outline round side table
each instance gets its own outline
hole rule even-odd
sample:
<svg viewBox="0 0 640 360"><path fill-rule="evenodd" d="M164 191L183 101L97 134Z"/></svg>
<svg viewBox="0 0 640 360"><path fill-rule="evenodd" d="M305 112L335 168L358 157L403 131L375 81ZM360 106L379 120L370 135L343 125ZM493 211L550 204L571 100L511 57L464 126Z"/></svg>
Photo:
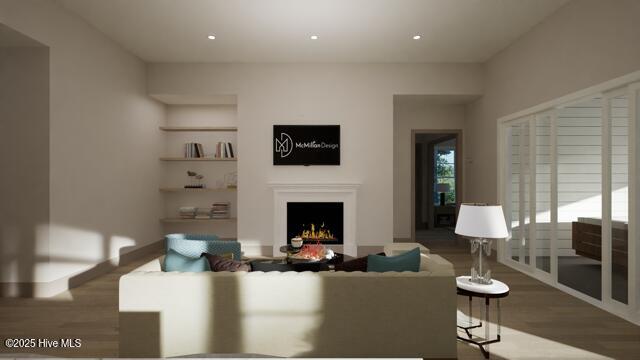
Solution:
<svg viewBox="0 0 640 360"><path fill-rule="evenodd" d="M457 288L457 294L461 296L468 296L469 300L469 314L467 320L463 319L464 315L458 310L458 322L457 327L465 331L467 337L457 336L459 340L478 345L484 357L488 359L489 355L488 344L500 342L501 336L501 316L500 299L509 296L509 287L504 283L498 280L492 279L492 283L487 285L474 283L470 281L470 276L460 276L456 278ZM472 319L472 301L474 297L485 298L485 325L485 339L480 341L474 340L471 331L475 328L479 328L483 326L482 321L474 325ZM495 339L490 339L489 305L491 299L496 299L497 311L497 335Z"/></svg>

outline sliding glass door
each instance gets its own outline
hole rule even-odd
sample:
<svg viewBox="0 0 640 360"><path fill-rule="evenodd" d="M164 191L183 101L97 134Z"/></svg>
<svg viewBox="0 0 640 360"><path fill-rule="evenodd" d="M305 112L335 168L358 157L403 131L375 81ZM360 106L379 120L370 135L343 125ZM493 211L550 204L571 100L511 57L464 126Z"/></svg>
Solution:
<svg viewBox="0 0 640 360"><path fill-rule="evenodd" d="M611 266L611 297L622 304L628 304L628 255L629 190L629 97L625 94L611 98L608 104L610 130L609 135L610 150L609 155L611 165L610 170L610 215L611 221L609 234L611 246L606 251L610 252Z"/></svg>
<svg viewBox="0 0 640 360"><path fill-rule="evenodd" d="M602 299L601 292L602 267L601 258L602 186L602 98L591 98L580 102L557 109L557 188L558 220L557 225L558 279L559 283L598 300Z"/></svg>
<svg viewBox="0 0 640 360"><path fill-rule="evenodd" d="M633 198L638 186L638 117L640 83L636 83L578 98L537 110L526 115L501 121L501 200L511 235L500 248L499 259L506 264L523 271L563 290L621 316L640 322L640 290L636 279L640 279L638 232L636 228L638 199Z"/></svg>
<svg viewBox="0 0 640 360"><path fill-rule="evenodd" d="M535 201L535 206L533 212L532 223L535 230L535 254L536 258L535 265L538 270L549 273L551 268L551 239L553 230L551 226L552 205L551 192L551 178L552 174L551 163L552 153L551 114L540 114L535 117L535 164L532 168L535 172L535 189L533 190Z"/></svg>

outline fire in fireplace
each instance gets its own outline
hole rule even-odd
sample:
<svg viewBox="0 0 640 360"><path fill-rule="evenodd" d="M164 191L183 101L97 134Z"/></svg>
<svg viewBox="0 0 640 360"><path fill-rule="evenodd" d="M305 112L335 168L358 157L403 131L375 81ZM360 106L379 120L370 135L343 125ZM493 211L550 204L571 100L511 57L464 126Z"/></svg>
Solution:
<svg viewBox="0 0 640 360"><path fill-rule="evenodd" d="M343 244L343 202L287 202L287 243L290 244L291 238L300 237L307 243L339 244Z"/></svg>

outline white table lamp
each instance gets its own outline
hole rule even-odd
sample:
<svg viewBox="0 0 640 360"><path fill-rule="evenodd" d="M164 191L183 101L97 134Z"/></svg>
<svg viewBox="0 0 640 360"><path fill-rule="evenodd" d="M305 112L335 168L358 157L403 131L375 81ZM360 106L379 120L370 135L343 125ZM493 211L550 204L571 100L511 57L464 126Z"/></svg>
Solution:
<svg viewBox="0 0 640 360"><path fill-rule="evenodd" d="M471 277L470 281L480 284L491 284L491 271L484 256L489 256L491 252L491 241L495 238L507 238L508 232L505 221L503 211L501 206L493 206L469 204L463 204L460 209L455 230L456 234L469 237L471 238L471 254L478 253L471 269Z"/></svg>

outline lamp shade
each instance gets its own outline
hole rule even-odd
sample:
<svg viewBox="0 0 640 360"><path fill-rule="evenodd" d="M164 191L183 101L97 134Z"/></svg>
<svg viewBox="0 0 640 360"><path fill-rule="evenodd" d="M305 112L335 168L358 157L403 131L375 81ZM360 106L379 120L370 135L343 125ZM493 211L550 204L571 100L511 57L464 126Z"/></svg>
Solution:
<svg viewBox="0 0 640 360"><path fill-rule="evenodd" d="M446 193L450 191L450 185L446 183L438 183L436 186L436 191L439 193Z"/></svg>
<svg viewBox="0 0 640 360"><path fill-rule="evenodd" d="M508 233L504 217L503 211L501 206L489 206L467 205L463 204L460 209L455 230L456 234L470 237L485 238L506 238Z"/></svg>

